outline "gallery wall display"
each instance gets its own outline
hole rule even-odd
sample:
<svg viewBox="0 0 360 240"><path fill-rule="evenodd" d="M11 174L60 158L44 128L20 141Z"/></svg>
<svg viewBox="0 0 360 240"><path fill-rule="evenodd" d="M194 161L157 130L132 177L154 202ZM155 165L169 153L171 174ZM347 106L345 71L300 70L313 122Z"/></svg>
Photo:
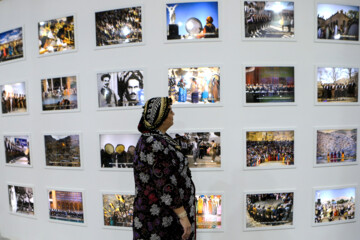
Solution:
<svg viewBox="0 0 360 240"><path fill-rule="evenodd" d="M7 190L8 188L9 207L10 213L16 214L24 216L34 216L35 212L34 205L34 192L33 187L20 185L9 184Z"/></svg>
<svg viewBox="0 0 360 240"><path fill-rule="evenodd" d="M27 108L27 96L26 83L24 82L21 82L17 83L9 83L4 85L0 85L1 97L2 95L1 101L2 113L3 115L22 114L27 113L28 109Z"/></svg>
<svg viewBox="0 0 360 240"><path fill-rule="evenodd" d="M4 135L3 138L4 143L5 157L6 165L13 166L19 166L24 167L31 166L30 155L30 136L28 135Z"/></svg>
<svg viewBox="0 0 360 240"><path fill-rule="evenodd" d="M104 218L104 227L115 228L131 228L133 223L133 212L134 208L133 203L134 203L135 195L128 194L112 193L102 193L103 212Z"/></svg>
<svg viewBox="0 0 360 240"><path fill-rule="evenodd" d="M223 201L222 195L210 195L198 194L200 195L196 195L196 225L197 229L214 229L218 230L222 229L223 225L222 216L222 199Z"/></svg>
<svg viewBox="0 0 360 240"><path fill-rule="evenodd" d="M6 62L12 61L16 59L19 59L24 58L24 51L23 47L24 43L23 36L23 27L19 27L7 31L1 32L0 33L0 64Z"/></svg>

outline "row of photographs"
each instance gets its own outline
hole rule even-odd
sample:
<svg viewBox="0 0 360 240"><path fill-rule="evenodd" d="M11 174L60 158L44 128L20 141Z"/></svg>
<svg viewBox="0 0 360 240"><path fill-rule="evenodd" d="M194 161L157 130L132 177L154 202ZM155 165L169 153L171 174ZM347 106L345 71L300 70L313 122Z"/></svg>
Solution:
<svg viewBox="0 0 360 240"><path fill-rule="evenodd" d="M245 106L290 105L295 105L295 66L247 66L243 68L245 73L244 90ZM168 78L167 93L172 100L175 106L219 106L221 85L220 76L220 67L185 67L181 68L168 68L167 80ZM145 85L144 69L118 71L96 73L97 83L98 109L105 110L115 109L134 108L145 105ZM317 105L359 105L359 67L346 67L316 67L315 100ZM79 91L78 76L74 76L65 76L41 79L39 84L41 88L42 112L79 111ZM27 95L26 82L0 84L2 115L21 114L27 113Z"/></svg>
<svg viewBox="0 0 360 240"><path fill-rule="evenodd" d="M185 0L184 2L174 3L166 3L163 8L166 20L164 15L164 25L166 22L166 42L207 41L220 41L219 5L218 1L202 1L194 2ZM255 40L262 40L267 39L274 40L295 41L295 30L294 1L243 1L243 23L242 34L244 39ZM126 46L143 44L143 6L138 6L95 12L95 28L96 48L105 48L117 46ZM329 42L342 42L359 43L359 5L353 5L322 3L316 2L316 24L314 32L316 41ZM78 48L75 15L66 15L61 17L38 22L38 56L72 52ZM18 59L24 57L23 26L0 33L0 63Z"/></svg>
<svg viewBox="0 0 360 240"><path fill-rule="evenodd" d="M299 160L296 156L295 145L295 130L282 129L280 130L263 130L259 131L245 130L244 135L246 142L244 152L243 163L245 169L270 169L277 168L281 169L294 168ZM358 127L346 128L328 128L314 129L314 134L316 147L314 153L314 167L329 166L337 166L359 164L357 159L358 153ZM183 153L187 156L190 168L194 169L211 170L222 168L222 149L221 132L179 132L170 134L179 145ZM133 165L133 161L135 153L135 148L141 133L128 134L124 133L112 134L99 134L98 165L100 169L117 170L125 169L131 172ZM83 159L81 155L81 134L45 134L43 140L45 163L46 168L83 169ZM29 134L17 135L4 134L3 137L6 166L32 167L30 144L31 139Z"/></svg>
<svg viewBox="0 0 360 240"><path fill-rule="evenodd" d="M295 228L296 199L294 190L245 192L244 199L244 231L263 230L270 230L291 228ZM317 226L355 222L356 218L355 210L356 208L356 185L343 186L320 188L314 188L313 193L311 222L313 226ZM84 196L84 190L76 190L52 188L47 188L47 195L49 221L54 222L79 225L86 225L86 220ZM133 222L134 201L135 195L130 193L105 191L101 193L101 202L104 228L131 230ZM196 213L197 229L212 231L224 231L224 193L212 193L210 194L196 194ZM9 203L9 213L21 216L34 217L37 207L35 204L34 187L29 185L13 184L7 184Z"/></svg>

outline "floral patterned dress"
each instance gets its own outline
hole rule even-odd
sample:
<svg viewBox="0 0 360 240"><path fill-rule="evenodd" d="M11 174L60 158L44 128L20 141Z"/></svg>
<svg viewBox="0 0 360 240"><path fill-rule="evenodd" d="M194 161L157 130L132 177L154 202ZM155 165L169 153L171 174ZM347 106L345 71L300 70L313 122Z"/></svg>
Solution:
<svg viewBox="0 0 360 240"><path fill-rule="evenodd" d="M142 134L136 147L136 152L134 160L134 168L135 190L133 233L133 239L142 240L175 240L180 239L183 233L183 229L176 214L172 210L182 206L185 208L192 228L192 233L189 238L192 240L196 239L195 192L195 187L191 178L191 173L188 166L187 158L181 153L180 148L177 144L170 136L156 130L149 133Z"/></svg>

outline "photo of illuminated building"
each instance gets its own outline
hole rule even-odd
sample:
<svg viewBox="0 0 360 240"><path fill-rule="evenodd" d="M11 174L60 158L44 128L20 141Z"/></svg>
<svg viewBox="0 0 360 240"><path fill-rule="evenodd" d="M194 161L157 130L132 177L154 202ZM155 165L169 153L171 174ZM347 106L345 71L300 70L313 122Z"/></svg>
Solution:
<svg viewBox="0 0 360 240"><path fill-rule="evenodd" d="M23 29L24 28L21 27L13 29L3 32L0 33L0 63L22 58L24 57L23 48Z"/></svg>
<svg viewBox="0 0 360 240"><path fill-rule="evenodd" d="M222 227L222 196L220 195L196 195L196 225L197 229L221 229Z"/></svg>
<svg viewBox="0 0 360 240"><path fill-rule="evenodd" d="M49 216L51 220L56 220L77 223L84 223L83 196L82 192L65 191L53 190L48 190L49 212Z"/></svg>
<svg viewBox="0 0 360 240"><path fill-rule="evenodd" d="M20 82L22 83L17 83L2 85L0 85L1 96L1 100L2 114L11 114L26 113L27 111L27 100L25 82Z"/></svg>
<svg viewBox="0 0 360 240"><path fill-rule="evenodd" d="M12 185L8 185L8 189L9 203L10 212L13 213L22 214L32 216L34 215L34 197L33 188L29 187L20 186Z"/></svg>
<svg viewBox="0 0 360 240"><path fill-rule="evenodd" d="M111 194L103 194L102 196L103 202L104 226L125 227L132 227L133 219L133 204L135 196L133 195Z"/></svg>
<svg viewBox="0 0 360 240"><path fill-rule="evenodd" d="M6 164L17 165L25 165L29 166L30 164L30 149L29 136L10 136L6 135L5 137L4 135L5 156Z"/></svg>

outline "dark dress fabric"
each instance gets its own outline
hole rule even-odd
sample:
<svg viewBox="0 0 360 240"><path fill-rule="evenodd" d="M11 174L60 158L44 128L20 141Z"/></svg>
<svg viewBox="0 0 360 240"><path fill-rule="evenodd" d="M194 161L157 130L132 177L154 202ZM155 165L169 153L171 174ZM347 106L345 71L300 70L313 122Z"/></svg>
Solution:
<svg viewBox="0 0 360 240"><path fill-rule="evenodd" d="M149 133L142 134L137 144L135 153L134 162L135 195L134 206L133 239L140 240L175 240L180 239L183 233L183 229L176 214L172 210L182 206L185 208L192 228L192 233L189 239L194 240L196 227L195 204L195 187L192 180L186 157L181 153L180 148L177 144L170 136L156 130Z"/></svg>

